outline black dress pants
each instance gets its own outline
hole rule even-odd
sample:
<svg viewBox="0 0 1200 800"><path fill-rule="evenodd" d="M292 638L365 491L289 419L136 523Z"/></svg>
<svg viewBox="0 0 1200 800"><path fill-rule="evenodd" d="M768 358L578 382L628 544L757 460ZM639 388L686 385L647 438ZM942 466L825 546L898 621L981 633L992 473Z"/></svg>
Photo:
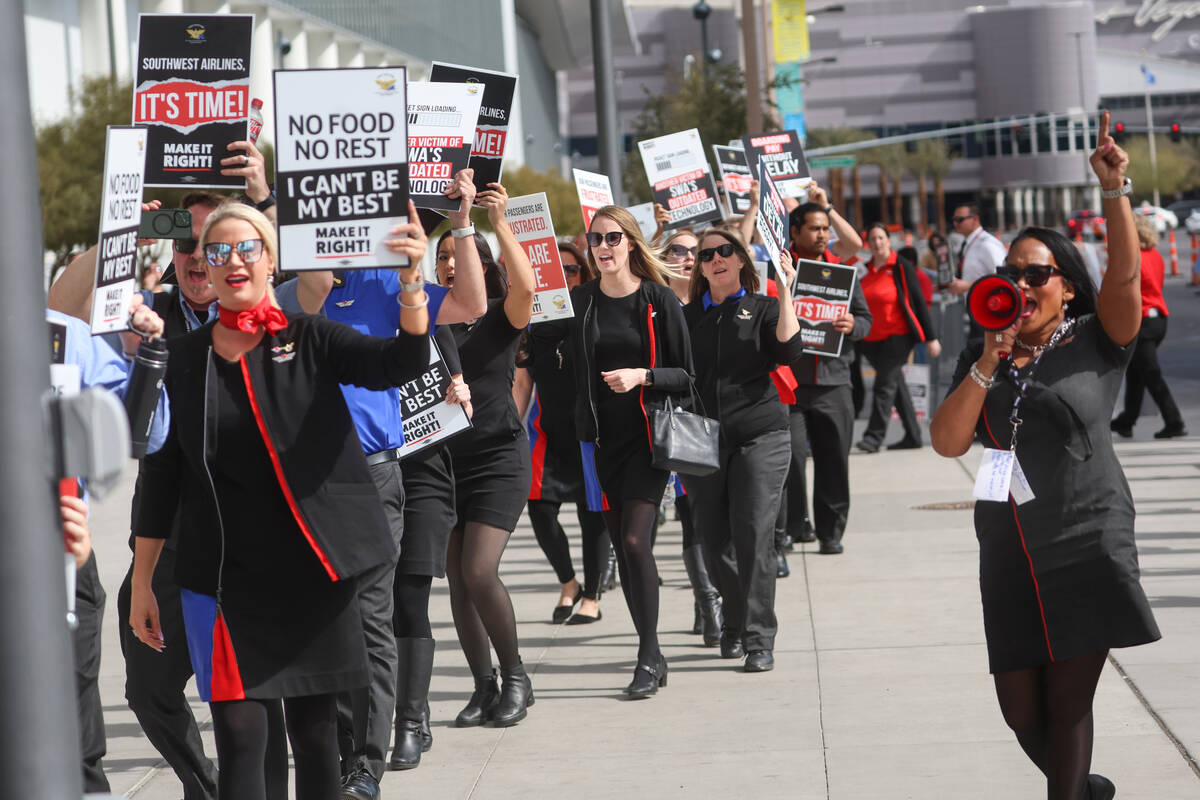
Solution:
<svg viewBox="0 0 1200 800"><path fill-rule="evenodd" d="M159 557L152 580L152 587L158 604L161 629L168 646L160 653L138 641L129 626L132 568L127 574L118 593L118 625L126 675L126 699L148 740L173 769L183 786L184 800L215 800L217 793L217 769L205 754L197 725L184 693L193 672L182 616L179 587L175 581L176 551L164 548Z"/></svg>
<svg viewBox="0 0 1200 800"><path fill-rule="evenodd" d="M393 624L393 587L399 551L394 558L358 576L356 589L368 659L368 686L337 695L338 742L343 774L365 767L378 780L382 780L395 712L397 653ZM369 467L385 512L395 545L402 546L404 493L400 461L389 461Z"/></svg>
<svg viewBox="0 0 1200 800"><path fill-rule="evenodd" d="M791 449L788 430L767 431L737 446L720 448L720 469L707 476L684 476L694 525L704 544L709 573L722 597L726 631L735 637L740 634L746 652L773 649L777 626L774 604L777 572L774 533L778 504L787 474Z"/></svg>
<svg viewBox="0 0 1200 800"><path fill-rule="evenodd" d="M823 543L841 541L847 521L850 499L848 471L850 442L853 429L853 408L850 384L837 386L821 386L801 385L795 390L796 402L790 409L792 459L788 498L790 519L810 518L816 534ZM810 444L814 471L812 515L807 515L806 461Z"/></svg>
<svg viewBox="0 0 1200 800"><path fill-rule="evenodd" d="M101 632L106 595L101 585L94 553L76 574L75 610L79 625L73 636L84 793L108 793L111 787L103 771L102 760L106 752L106 738L98 680L101 660Z"/></svg>
<svg viewBox="0 0 1200 800"><path fill-rule="evenodd" d="M904 428L906 440L919 443L923 440L921 432L903 374L902 368L910 356L914 341L910 334L892 336L879 341L862 341L857 344L863 355L876 371L869 421L862 438L864 442L877 448L883 444L894 405Z"/></svg>
<svg viewBox="0 0 1200 800"><path fill-rule="evenodd" d="M1127 368L1124 409L1119 418L1130 428L1134 425L1140 415L1144 392L1148 391L1157 406L1165 424L1169 427L1182 426L1183 422L1181 414L1165 381L1157 356L1157 348L1166 336L1168 317L1144 317L1136 342L1136 347Z"/></svg>

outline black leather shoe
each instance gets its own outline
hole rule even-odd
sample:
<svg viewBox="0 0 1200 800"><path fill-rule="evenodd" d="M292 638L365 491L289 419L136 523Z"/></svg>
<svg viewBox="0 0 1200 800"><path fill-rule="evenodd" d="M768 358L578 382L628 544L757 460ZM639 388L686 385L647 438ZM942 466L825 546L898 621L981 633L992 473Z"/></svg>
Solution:
<svg viewBox="0 0 1200 800"><path fill-rule="evenodd" d="M470 698L467 705L457 716L455 722L456 727L470 727L482 725L490 719L491 714L499 699L500 692L496 677L496 672L493 668L491 675L485 678L475 677L475 689Z"/></svg>
<svg viewBox="0 0 1200 800"><path fill-rule="evenodd" d="M887 450L904 450L919 449L923 446L922 442L905 438L899 441L887 445Z"/></svg>
<svg viewBox="0 0 1200 800"><path fill-rule="evenodd" d="M830 541L821 541L819 548L819 554L843 554L844 548L840 541Z"/></svg>
<svg viewBox="0 0 1200 800"><path fill-rule="evenodd" d="M552 615L552 620L553 624L560 624L567 621L572 615L575 605L578 604L582 596L582 587L576 593L570 605L556 605L553 610Z"/></svg>
<svg viewBox="0 0 1200 800"><path fill-rule="evenodd" d="M1112 800L1115 796L1116 791L1115 786L1110 780L1103 776L1098 774L1089 774L1087 780L1087 792L1085 800Z"/></svg>
<svg viewBox="0 0 1200 800"><path fill-rule="evenodd" d="M879 445L870 443L864 440L861 440L855 443L855 447L859 450L865 453L872 454L879 452Z"/></svg>
<svg viewBox="0 0 1200 800"><path fill-rule="evenodd" d="M817 535L810 525L806 524L798 536L793 536L794 541L805 543L811 543L817 541Z"/></svg>
<svg viewBox="0 0 1200 800"><path fill-rule="evenodd" d="M380 787L373 775L366 769L361 767L348 775L343 783L340 793L340 800L377 800L380 794Z"/></svg>
<svg viewBox="0 0 1200 800"><path fill-rule="evenodd" d="M602 612L598 610L596 616L586 615L578 612L571 615L565 624L570 625L581 625L594 623L602 620Z"/></svg>
<svg viewBox="0 0 1200 800"><path fill-rule="evenodd" d="M520 663L516 667L501 670L503 685L499 702L492 711L491 720L495 727L509 727L515 725L527 716L527 708L535 703L531 682L523 667Z"/></svg>
<svg viewBox="0 0 1200 800"><path fill-rule="evenodd" d="M763 672L772 670L774 666L773 654L771 650L763 649L750 651L746 659L744 666L744 672Z"/></svg>
<svg viewBox="0 0 1200 800"><path fill-rule="evenodd" d="M1159 439L1164 439L1180 437L1186 437L1189 433L1182 423L1175 425L1169 425L1154 433L1154 438Z"/></svg>
<svg viewBox="0 0 1200 800"><path fill-rule="evenodd" d="M633 679L623 692L631 699L643 699L657 693L658 688L667 686L667 663L664 656L660 652L656 665L638 664L635 670Z"/></svg>
<svg viewBox="0 0 1200 800"><path fill-rule="evenodd" d="M1124 438L1131 438L1133 434L1132 431L1132 424L1126 421L1120 416L1110 421L1110 427L1111 431Z"/></svg>
<svg viewBox="0 0 1200 800"><path fill-rule="evenodd" d="M785 551L781 549L776 549L777 573L777 578L787 578L790 574L790 569L786 557Z"/></svg>
<svg viewBox="0 0 1200 800"><path fill-rule="evenodd" d="M742 658L745 654L740 638L727 633L722 633L720 641L720 654L723 659L729 659Z"/></svg>

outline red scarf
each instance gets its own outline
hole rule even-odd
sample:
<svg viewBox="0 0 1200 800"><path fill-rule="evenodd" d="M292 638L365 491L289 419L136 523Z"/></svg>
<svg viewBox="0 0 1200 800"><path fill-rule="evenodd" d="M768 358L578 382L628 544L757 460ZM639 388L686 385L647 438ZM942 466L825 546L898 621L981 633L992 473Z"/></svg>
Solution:
<svg viewBox="0 0 1200 800"><path fill-rule="evenodd" d="M286 328L288 323L284 313L278 308L272 305L268 294L264 294L262 300L253 308L247 310L237 311L230 310L223 307L218 307L220 323L227 328L253 334L257 332L260 326L265 327L268 334L273 335Z"/></svg>

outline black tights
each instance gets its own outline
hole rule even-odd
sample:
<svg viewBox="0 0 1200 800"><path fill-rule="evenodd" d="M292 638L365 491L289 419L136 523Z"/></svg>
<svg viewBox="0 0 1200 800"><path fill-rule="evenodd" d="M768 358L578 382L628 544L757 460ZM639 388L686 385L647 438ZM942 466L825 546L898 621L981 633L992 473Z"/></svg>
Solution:
<svg viewBox="0 0 1200 800"><path fill-rule="evenodd" d="M638 664L656 664L659 654L657 627L659 611L659 596L658 573L652 550L651 539L657 516L657 506L647 500L625 500L623 506L603 513L615 549L622 588L639 638Z"/></svg>
<svg viewBox="0 0 1200 800"><path fill-rule="evenodd" d="M1092 704L1095 691L1107 654L1105 650L1050 664L1044 667L997 673L994 677L998 699L1005 720L1030 760L1047 776L1048 800L1078 800L1083 796L1090 767L1093 742Z"/></svg>
<svg viewBox="0 0 1200 800"><path fill-rule="evenodd" d="M393 584L393 623L394 635L398 638L432 638L431 626L428 612L432 577L427 575L403 574L397 572Z"/></svg>
<svg viewBox="0 0 1200 800"><path fill-rule="evenodd" d="M488 640L494 647L502 669L516 668L520 663L514 610L508 592L498 574L499 563L511 533L497 527L469 521L464 528L457 527L451 531L447 555L447 578L449 584L452 614L463 652L474 677L485 677L491 674L491 656Z"/></svg>
<svg viewBox="0 0 1200 800"><path fill-rule="evenodd" d="M531 524L540 547L555 571L559 583L566 584L577 577L571 559L569 541L558 519L561 503L543 500L530 500L527 507ZM600 593L600 574L608 555L609 542L604 536L604 522L600 512L588 511L585 505L577 505L577 515L581 531L584 579L582 593L585 598L598 600Z"/></svg>
<svg viewBox="0 0 1200 800"><path fill-rule="evenodd" d="M337 797L340 783L339 762L336 733L336 710L334 694L284 698L281 709L278 700L247 700L216 702L210 704L218 758L218 793L220 797L241 800L281 800L287 797L288 776L287 745L280 734L286 717L286 730L295 762L297 800L327 800Z"/></svg>

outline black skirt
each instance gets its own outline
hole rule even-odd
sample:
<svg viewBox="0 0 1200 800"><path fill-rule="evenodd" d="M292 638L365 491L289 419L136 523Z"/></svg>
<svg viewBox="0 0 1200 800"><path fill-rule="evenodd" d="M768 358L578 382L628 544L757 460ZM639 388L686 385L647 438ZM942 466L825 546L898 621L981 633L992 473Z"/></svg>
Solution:
<svg viewBox="0 0 1200 800"><path fill-rule="evenodd" d="M489 525L511 532L517 525L529 494L531 475L529 444L525 433L522 429L514 438L506 440L479 441L470 452L457 451L451 455L455 484L456 526L461 527L471 521Z"/></svg>
<svg viewBox="0 0 1200 800"><path fill-rule="evenodd" d="M444 577L449 536L456 520L454 480L450 457L444 447L437 447L431 452L418 454L405 459L402 464L405 497L404 518L404 533L397 570L398 574Z"/></svg>

